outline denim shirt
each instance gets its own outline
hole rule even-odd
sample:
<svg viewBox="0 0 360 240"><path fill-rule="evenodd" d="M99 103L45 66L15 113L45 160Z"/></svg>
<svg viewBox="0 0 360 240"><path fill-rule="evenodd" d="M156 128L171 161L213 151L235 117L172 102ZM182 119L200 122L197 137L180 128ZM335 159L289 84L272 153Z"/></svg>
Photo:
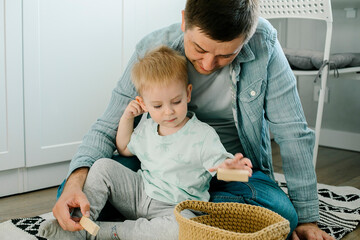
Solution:
<svg viewBox="0 0 360 240"><path fill-rule="evenodd" d="M316 176L312 160L315 134L308 128L296 87L296 79L284 55L277 38L277 32L266 19L260 18L256 32L249 41L245 44L240 52L230 65L230 72L233 114L240 140L244 150L243 154L251 160L254 170L260 170L273 178L272 154L269 128L280 147L283 169L287 183L289 196L299 216L299 223L318 221L319 213ZM131 81L131 71L133 64L149 50L160 45L166 45L180 52L185 56L182 31L179 24L175 24L156 31L143 38L137 45L136 49L116 87L113 91L110 103L101 118L96 121L85 136L81 145L71 162L68 177L75 169L85 166L89 167L99 158L111 158L116 147L115 142L116 133L119 120L129 102L138 95Z"/></svg>

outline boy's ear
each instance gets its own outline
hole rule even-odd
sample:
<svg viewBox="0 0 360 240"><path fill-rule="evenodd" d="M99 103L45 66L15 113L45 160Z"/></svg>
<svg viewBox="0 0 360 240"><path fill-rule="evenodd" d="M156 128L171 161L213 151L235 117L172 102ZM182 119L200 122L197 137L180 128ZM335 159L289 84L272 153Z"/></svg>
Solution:
<svg viewBox="0 0 360 240"><path fill-rule="evenodd" d="M191 100L191 94L192 88L192 84L189 84L187 87L187 102L188 104Z"/></svg>
<svg viewBox="0 0 360 240"><path fill-rule="evenodd" d="M136 96L135 100L136 98L136 100L140 105L145 112L149 112L148 111L142 97L138 96Z"/></svg>

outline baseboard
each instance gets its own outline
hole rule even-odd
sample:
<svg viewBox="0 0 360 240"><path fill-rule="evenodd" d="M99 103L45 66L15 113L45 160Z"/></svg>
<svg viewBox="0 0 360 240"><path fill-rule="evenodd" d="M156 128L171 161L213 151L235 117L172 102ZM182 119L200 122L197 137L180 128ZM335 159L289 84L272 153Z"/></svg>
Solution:
<svg viewBox="0 0 360 240"><path fill-rule="evenodd" d="M22 168L0 171L0 197L32 191L55 186L60 185L65 178L69 167L69 161L65 161L67 162L63 162L52 164L27 168Z"/></svg>
<svg viewBox="0 0 360 240"><path fill-rule="evenodd" d="M320 139L319 144L320 146L324 146L343 149L347 150L356 151L360 152L360 133L355 133L342 131L327 129L321 129L320 134Z"/></svg>

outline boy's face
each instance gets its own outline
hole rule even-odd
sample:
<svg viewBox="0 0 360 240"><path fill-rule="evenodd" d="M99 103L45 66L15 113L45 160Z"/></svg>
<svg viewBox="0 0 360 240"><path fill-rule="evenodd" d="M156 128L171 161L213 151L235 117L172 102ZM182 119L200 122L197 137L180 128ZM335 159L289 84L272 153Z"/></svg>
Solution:
<svg viewBox="0 0 360 240"><path fill-rule="evenodd" d="M181 81L175 81L167 86L155 86L142 92L142 106L146 112L148 111L153 120L159 124L161 128L176 128L180 129L186 122L187 109L187 105L191 99L191 94L192 86L190 83L186 88Z"/></svg>
<svg viewBox="0 0 360 240"><path fill-rule="evenodd" d="M188 59L193 65L196 70L201 74L207 75L212 73L219 69L220 69L232 62L242 49L244 42L244 37L239 37L227 42L222 42L216 41L210 38L202 32L200 28L196 27L189 29L185 29L184 11L183 14L181 27L184 34L184 44L185 54Z"/></svg>

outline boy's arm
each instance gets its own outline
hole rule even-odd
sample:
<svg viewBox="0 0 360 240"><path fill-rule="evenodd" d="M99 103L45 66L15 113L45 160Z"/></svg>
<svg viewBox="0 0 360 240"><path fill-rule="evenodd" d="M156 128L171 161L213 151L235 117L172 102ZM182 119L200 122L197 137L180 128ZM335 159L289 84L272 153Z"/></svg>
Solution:
<svg viewBox="0 0 360 240"><path fill-rule="evenodd" d="M235 154L234 158L228 158L223 162L219 165L215 167L208 169L211 172L217 171L219 168L226 169L233 169L244 170L248 171L248 176L251 177L252 175L252 166L253 168L251 161L247 158L242 155L244 154L238 153L236 154Z"/></svg>
<svg viewBox="0 0 360 240"><path fill-rule="evenodd" d="M210 172L213 177L216 171L220 168L228 169L232 169L245 170L248 172L248 176L251 177L252 175L252 168L253 166L249 158L244 157L242 153L237 153L233 156L231 153L227 152L225 148L221 142L219 137L215 130L212 127L208 126L207 131L203 136L202 146L200 153L200 157L203 161L203 166ZM204 130L201 132L205 132Z"/></svg>
<svg viewBox="0 0 360 240"><path fill-rule="evenodd" d="M126 146L130 143L131 136L134 130L134 119L135 117L140 115L144 112L141 106L138 101L134 100L129 103L129 104L125 110L124 113L120 119L118 127L117 135L116 136L116 146L119 153L120 154L124 156L133 156L133 155Z"/></svg>
<svg viewBox="0 0 360 240"><path fill-rule="evenodd" d="M126 118L123 115L120 120L116 137L116 146L119 153L120 154L124 156L133 156L133 154L128 150L127 146L130 141L131 135L134 129L134 118L130 119Z"/></svg>

